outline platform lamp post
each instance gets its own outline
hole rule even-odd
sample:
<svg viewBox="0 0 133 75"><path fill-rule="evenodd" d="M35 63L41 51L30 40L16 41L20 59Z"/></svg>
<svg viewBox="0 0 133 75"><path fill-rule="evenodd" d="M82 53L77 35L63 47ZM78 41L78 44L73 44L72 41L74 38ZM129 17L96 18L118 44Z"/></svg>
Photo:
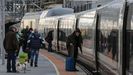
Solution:
<svg viewBox="0 0 133 75"><path fill-rule="evenodd" d="M2 65L6 64L5 63L5 51L3 45L3 41L5 37L5 0L1 0L1 9L0 9L2 12L1 16L2 18L1 23L2 21L1 25L1 29L2 33L0 34L2 34L1 38L2 38L1 48L2 58Z"/></svg>
<svg viewBox="0 0 133 75"><path fill-rule="evenodd" d="M21 0L23 4L23 15L24 17L24 13L25 13L27 9L27 4L26 6L25 0Z"/></svg>

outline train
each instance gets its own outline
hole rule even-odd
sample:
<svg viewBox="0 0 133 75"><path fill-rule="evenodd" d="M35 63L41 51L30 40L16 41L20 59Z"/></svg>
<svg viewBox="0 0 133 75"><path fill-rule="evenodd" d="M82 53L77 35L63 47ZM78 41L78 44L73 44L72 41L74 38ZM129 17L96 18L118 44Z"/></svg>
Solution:
<svg viewBox="0 0 133 75"><path fill-rule="evenodd" d="M115 0L105 5L101 6L100 5L96 8L78 13L75 13L67 14L59 16L55 16L40 18L39 21L38 29L43 38L45 38L48 33L48 32L53 31L53 36L52 49L56 51L67 55L66 42L66 38L78 27L81 31L83 39L83 44L82 48L83 50L83 54L79 53L78 60L82 61L84 63L91 68L91 72L94 74L109 75L133 75L133 0L129 0L123 1ZM46 44L45 42L47 49L47 41Z"/></svg>

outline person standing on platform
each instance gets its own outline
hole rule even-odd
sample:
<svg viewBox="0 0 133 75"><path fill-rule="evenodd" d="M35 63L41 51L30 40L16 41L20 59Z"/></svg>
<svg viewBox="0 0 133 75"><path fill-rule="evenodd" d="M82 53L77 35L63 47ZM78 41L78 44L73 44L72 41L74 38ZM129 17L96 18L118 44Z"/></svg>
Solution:
<svg viewBox="0 0 133 75"><path fill-rule="evenodd" d="M26 50L27 42L28 38L29 26L26 26L26 29L24 29L21 31L23 40L23 43L22 48L24 52Z"/></svg>
<svg viewBox="0 0 133 75"><path fill-rule="evenodd" d="M17 40L18 41L19 49L16 54L16 56L18 56L21 45L22 47L22 43L21 40L22 42L21 34L20 34L18 29L16 27L16 32L15 30L16 34Z"/></svg>
<svg viewBox="0 0 133 75"><path fill-rule="evenodd" d="M22 31L21 30L23 41L23 43L22 48L24 52L28 53L28 63L30 60L31 54L30 50L27 46L27 42L31 35L33 30L31 27L30 29L28 25L25 30L24 28Z"/></svg>
<svg viewBox="0 0 133 75"><path fill-rule="evenodd" d="M77 62L78 53L79 49L80 49L81 52L82 54L82 47L81 46L82 46L82 36L81 36L81 31L78 28L72 34L68 36L67 41L66 41L66 46L67 46L68 54L69 57L73 57L74 58L74 66L75 66L75 71L77 71L77 69L76 69L76 62ZM78 49L78 48L80 48Z"/></svg>
<svg viewBox="0 0 133 75"><path fill-rule="evenodd" d="M25 50L29 50L25 52L28 52L28 62L30 62L31 56L31 49L27 47L26 46L27 49ZM27 42L28 40L32 35L33 33L33 29L31 28L30 28L27 34L28 37Z"/></svg>
<svg viewBox="0 0 133 75"><path fill-rule="evenodd" d="M48 44L48 52L52 52L52 47L53 35L53 30L52 30L50 31L49 31L45 39Z"/></svg>
<svg viewBox="0 0 133 75"><path fill-rule="evenodd" d="M31 36L27 42L28 42L27 47L29 47L31 50L31 59L30 66L32 67L33 66L33 62L34 62L34 66L37 67L38 67L38 63L39 49L40 49L43 42L43 41L40 36L40 35L37 30L36 28L34 31L35 32L31 34ZM35 61L34 59L35 56Z"/></svg>
<svg viewBox="0 0 133 75"><path fill-rule="evenodd" d="M7 55L7 72L12 72L16 73L17 72L16 69L16 53L18 49L19 51L19 45L17 39L16 34L15 30L16 32L16 27L12 26L10 26L9 29L10 31L6 33L4 41L4 47L6 51Z"/></svg>

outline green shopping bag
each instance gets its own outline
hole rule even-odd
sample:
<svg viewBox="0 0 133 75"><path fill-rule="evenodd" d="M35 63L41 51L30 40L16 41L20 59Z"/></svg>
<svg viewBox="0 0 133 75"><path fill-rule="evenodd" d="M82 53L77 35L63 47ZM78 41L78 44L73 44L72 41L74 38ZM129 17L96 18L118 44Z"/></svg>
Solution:
<svg viewBox="0 0 133 75"><path fill-rule="evenodd" d="M20 49L19 56L18 60L20 64L24 64L28 59L28 54L24 52L21 50Z"/></svg>

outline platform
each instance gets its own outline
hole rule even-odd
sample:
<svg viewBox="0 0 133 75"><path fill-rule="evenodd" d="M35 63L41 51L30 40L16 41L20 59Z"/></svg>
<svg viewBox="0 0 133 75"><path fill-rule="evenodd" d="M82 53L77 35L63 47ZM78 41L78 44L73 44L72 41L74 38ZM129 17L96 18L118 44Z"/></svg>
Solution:
<svg viewBox="0 0 133 75"><path fill-rule="evenodd" d="M19 72L21 73L6 73L6 63L5 65L1 65L0 63L0 75L86 75L82 69L80 69L77 65L77 67L79 71L75 72L71 72L65 71L65 66L64 68L65 64L64 61L65 63L65 58L61 56L54 53L50 53L45 50L40 50L40 54L39 58L38 67L30 67L29 63L28 66L26 73L25 73L22 71ZM0 62L1 64L1 60Z"/></svg>

